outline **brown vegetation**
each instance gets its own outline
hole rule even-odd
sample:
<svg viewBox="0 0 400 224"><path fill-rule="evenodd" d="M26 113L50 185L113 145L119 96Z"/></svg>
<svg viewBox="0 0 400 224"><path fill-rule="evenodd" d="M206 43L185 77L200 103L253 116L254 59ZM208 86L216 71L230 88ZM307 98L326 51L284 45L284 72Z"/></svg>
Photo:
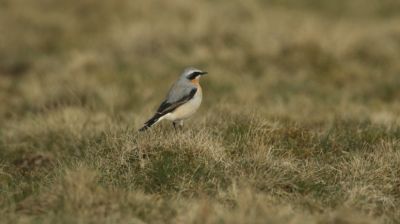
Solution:
<svg viewBox="0 0 400 224"><path fill-rule="evenodd" d="M400 3L392 0L370 1L359 0L321 1L308 0L290 1L227 1L129 1L83 0L79 1L19 0L2 0L0 4L0 160L0 222L7 223L321 223L398 223L400 219L400 16ZM203 79L204 101L198 115L189 121L182 132L174 132L171 124L162 123L147 133L139 134L137 130L158 104L179 72L189 64L208 71L210 75Z"/></svg>

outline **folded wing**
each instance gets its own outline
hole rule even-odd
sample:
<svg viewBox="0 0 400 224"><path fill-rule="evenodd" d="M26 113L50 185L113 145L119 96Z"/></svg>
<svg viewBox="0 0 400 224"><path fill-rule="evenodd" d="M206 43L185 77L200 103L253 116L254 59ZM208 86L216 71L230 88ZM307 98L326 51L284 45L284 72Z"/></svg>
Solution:
<svg viewBox="0 0 400 224"><path fill-rule="evenodd" d="M189 87L191 88L183 88L178 91L177 92L175 87L175 91L171 91L168 95L166 100L162 102L154 116L147 121L141 129L138 130L143 131L147 129L157 122L161 117L167 114L172 112L180 106L184 104L193 98L197 91L197 88Z"/></svg>
<svg viewBox="0 0 400 224"><path fill-rule="evenodd" d="M197 88L191 88L190 91L181 96L178 100L170 102L171 101L166 100L162 103L161 104L157 110L157 114L164 115L173 111L180 106L184 104L193 98L197 91Z"/></svg>

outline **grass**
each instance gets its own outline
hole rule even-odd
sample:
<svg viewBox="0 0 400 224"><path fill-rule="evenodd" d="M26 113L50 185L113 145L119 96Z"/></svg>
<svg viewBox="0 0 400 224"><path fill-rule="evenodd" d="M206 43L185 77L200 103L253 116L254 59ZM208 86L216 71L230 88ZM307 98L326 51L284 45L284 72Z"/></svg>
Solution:
<svg viewBox="0 0 400 224"><path fill-rule="evenodd" d="M400 95L400 30L399 3L390 0L364 2L360 0L330 2L309 0L289 1L181 1L119 1L93 0L52 2L43 0L29 2L21 0L5 0L0 2L0 171L0 223L360 223L400 223L400 105L398 99ZM170 124L163 122L149 132L137 133L138 129L154 110L180 71L187 66L194 66L207 71L211 74L203 79L204 101L198 114L187 122L184 131L175 132Z"/></svg>

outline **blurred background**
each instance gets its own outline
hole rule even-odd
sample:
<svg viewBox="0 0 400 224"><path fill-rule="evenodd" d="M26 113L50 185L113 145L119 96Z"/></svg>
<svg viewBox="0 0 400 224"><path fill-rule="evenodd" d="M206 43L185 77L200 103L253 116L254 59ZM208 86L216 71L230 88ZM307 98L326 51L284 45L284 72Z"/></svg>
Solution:
<svg viewBox="0 0 400 224"><path fill-rule="evenodd" d="M179 0L150 0L146 1L114 0L0 0L0 222L91 223L379 223L398 223L400 199L400 0L207 0L201 1ZM184 131L177 133L167 121L140 136L136 131L157 107L172 83L188 65L210 72L202 80L204 99L198 115L189 120Z"/></svg>
<svg viewBox="0 0 400 224"><path fill-rule="evenodd" d="M155 109L171 83L186 66L193 66L209 71L210 75L203 80L206 93L205 104L209 109L222 102L226 105L246 105L263 113L275 116L295 117L312 115L316 119L325 119L330 116L343 116L385 119L393 122L399 112L400 82L400 2L395 0L366 1L360 0L317 1L311 0L189 1L182 0L162 1L118 1L96 0L66 1L37 0L33 1L15 0L1 0L0 5L0 120L62 107L85 107L97 112L125 114L134 118L134 113L145 114Z"/></svg>

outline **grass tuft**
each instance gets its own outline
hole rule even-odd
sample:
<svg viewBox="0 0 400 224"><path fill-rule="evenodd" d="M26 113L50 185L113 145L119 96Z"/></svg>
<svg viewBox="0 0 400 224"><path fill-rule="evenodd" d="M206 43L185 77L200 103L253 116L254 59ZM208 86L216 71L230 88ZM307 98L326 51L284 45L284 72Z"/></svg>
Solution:
<svg viewBox="0 0 400 224"><path fill-rule="evenodd" d="M400 107L399 101L400 19L398 12L400 4L392 0L371 1L355 0L323 1L309 0L287 1L189 1L121 1L91 0L74 1L22 0L2 0L0 4L0 176L0 223L398 223L400 219ZM202 81L204 100L196 116L186 122L183 131L175 131L170 123L163 121L146 133L136 131L155 109L180 71L187 66L195 66L210 72Z"/></svg>

